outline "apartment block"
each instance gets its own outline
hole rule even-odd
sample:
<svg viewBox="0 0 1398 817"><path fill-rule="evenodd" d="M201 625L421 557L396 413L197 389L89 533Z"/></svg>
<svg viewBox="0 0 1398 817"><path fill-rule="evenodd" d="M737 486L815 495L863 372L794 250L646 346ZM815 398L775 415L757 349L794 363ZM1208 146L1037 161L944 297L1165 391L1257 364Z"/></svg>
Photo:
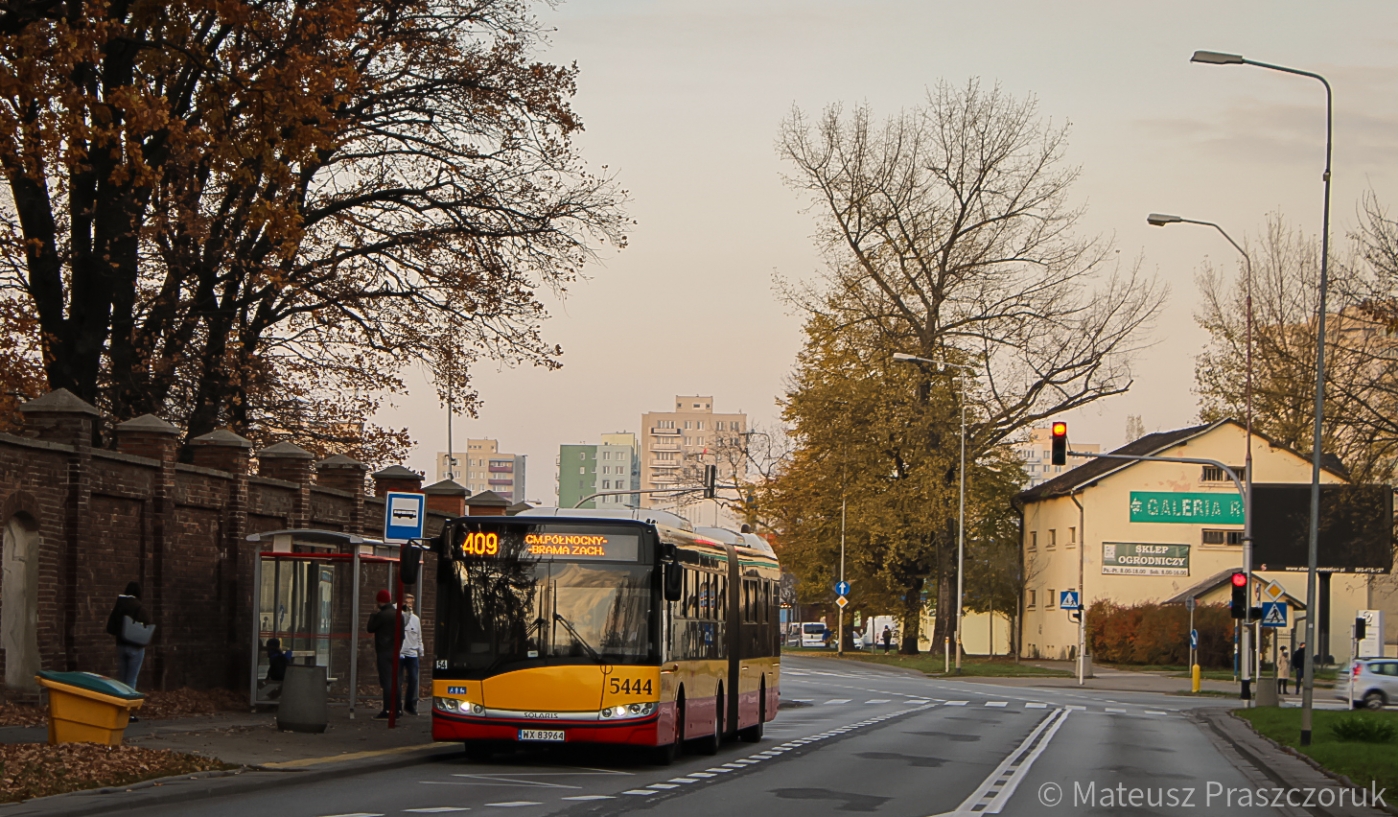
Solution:
<svg viewBox="0 0 1398 817"><path fill-rule="evenodd" d="M556 492L558 507L609 508L637 508L638 494L608 495L582 501L596 493L640 489L639 462L636 435L629 432L601 434L601 444L566 444L560 446Z"/></svg>
<svg viewBox="0 0 1398 817"><path fill-rule="evenodd" d="M641 425L640 486L643 490L695 487L701 484L703 464L718 464L720 481L733 481L736 472L744 470L741 453L748 422L744 413L718 413L713 410L714 401L711 396L679 396L673 400L674 410L643 413ZM641 494L641 507L667 507L675 503L665 495Z"/></svg>
<svg viewBox="0 0 1398 817"><path fill-rule="evenodd" d="M488 439L467 439L466 451L457 451L449 456L446 452L437 452L437 479L442 480L452 475L455 481L465 486L473 495L489 490L512 502L520 502L526 499L526 455L500 452L498 440Z"/></svg>

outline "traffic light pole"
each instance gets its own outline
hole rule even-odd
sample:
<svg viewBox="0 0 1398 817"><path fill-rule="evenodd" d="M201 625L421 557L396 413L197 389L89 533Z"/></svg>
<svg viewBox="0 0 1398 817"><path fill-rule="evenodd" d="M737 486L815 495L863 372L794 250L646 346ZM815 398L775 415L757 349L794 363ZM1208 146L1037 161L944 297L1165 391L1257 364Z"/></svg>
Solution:
<svg viewBox="0 0 1398 817"><path fill-rule="evenodd" d="M1243 482L1232 468L1219 461L1205 458L1165 457L1108 453L1104 454L1068 451L1069 456L1092 459L1111 459L1131 461L1161 462L1181 464L1195 464L1217 467L1232 480L1244 504L1243 569L1248 578L1248 602L1244 607L1244 615L1241 633L1242 675L1241 700L1251 700L1251 660L1250 615L1252 576L1252 520L1250 495ZM1087 546L1084 539L1082 546Z"/></svg>

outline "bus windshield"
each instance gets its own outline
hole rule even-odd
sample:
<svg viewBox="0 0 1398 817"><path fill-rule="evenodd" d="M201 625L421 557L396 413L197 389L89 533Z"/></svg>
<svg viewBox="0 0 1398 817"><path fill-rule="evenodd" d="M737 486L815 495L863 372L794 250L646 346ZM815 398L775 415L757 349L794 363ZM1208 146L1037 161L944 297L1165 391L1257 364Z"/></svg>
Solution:
<svg viewBox="0 0 1398 817"><path fill-rule="evenodd" d="M486 675L518 663L643 663L659 654L652 638L652 568L646 564L582 563L552 560L464 560L448 562L439 590L438 642L436 656L440 670Z"/></svg>

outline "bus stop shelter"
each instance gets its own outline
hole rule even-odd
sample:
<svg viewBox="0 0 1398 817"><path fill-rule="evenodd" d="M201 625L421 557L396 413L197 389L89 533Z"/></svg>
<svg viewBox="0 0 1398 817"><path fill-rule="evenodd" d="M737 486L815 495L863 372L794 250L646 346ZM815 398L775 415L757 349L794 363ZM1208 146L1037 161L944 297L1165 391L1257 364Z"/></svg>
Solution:
<svg viewBox="0 0 1398 817"><path fill-rule="evenodd" d="M364 564L387 564L391 576L397 567L399 546L340 531L309 529L290 529L251 534L247 540L260 546L255 563L254 586L258 592L254 603L249 686L250 706L277 704L273 685L263 682L269 663L266 646L270 638L279 638L282 650L290 652L293 663L325 667L331 687L346 679L351 719L355 712L358 689L360 597Z"/></svg>

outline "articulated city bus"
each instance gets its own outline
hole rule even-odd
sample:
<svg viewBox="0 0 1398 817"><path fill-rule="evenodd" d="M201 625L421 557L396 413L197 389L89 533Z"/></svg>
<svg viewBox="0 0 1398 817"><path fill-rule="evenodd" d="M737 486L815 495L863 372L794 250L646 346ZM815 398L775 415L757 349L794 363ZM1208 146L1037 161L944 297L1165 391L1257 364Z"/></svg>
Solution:
<svg viewBox="0 0 1398 817"><path fill-rule="evenodd" d="M756 742L779 708L779 567L772 550L740 538L728 543L693 533L682 518L660 512L635 511L630 518L593 511L536 510L516 517L461 517L448 523L433 544L438 557L432 724L434 740L465 742L469 754L483 756L505 744L584 742L654 747L658 761L668 764L683 743L702 753L714 753L725 736Z"/></svg>

